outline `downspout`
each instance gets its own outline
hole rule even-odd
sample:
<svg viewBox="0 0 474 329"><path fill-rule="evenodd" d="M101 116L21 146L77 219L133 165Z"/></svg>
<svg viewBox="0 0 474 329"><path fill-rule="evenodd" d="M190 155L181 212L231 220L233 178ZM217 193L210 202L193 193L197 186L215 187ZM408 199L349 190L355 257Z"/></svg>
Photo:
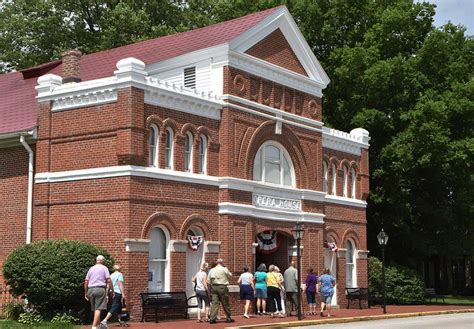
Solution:
<svg viewBox="0 0 474 329"><path fill-rule="evenodd" d="M30 147L26 142L23 134L20 138L20 142L24 147L27 151L29 155L29 159L28 182L28 189L27 212L27 216L26 239L26 245L31 243L32 219L33 194L33 180L34 168L33 170L34 164L34 155L33 151Z"/></svg>

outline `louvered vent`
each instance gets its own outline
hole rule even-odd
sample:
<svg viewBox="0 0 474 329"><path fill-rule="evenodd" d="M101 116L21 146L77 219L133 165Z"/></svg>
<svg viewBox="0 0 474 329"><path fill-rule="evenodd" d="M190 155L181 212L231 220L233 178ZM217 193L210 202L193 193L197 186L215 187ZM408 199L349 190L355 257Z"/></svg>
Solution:
<svg viewBox="0 0 474 329"><path fill-rule="evenodd" d="M194 67L189 67L184 69L184 87L195 89L196 87L196 68Z"/></svg>

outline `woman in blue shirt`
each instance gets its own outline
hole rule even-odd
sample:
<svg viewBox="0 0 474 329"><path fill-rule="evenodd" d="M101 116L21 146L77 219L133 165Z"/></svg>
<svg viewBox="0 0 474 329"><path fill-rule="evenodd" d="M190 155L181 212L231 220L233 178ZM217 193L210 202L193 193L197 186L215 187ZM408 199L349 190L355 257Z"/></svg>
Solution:
<svg viewBox="0 0 474 329"><path fill-rule="evenodd" d="M262 263L258 266L257 270L254 275L255 285L255 296L257 299L256 306L257 304L257 314L260 315L265 315L266 313L267 286L266 284L267 272L266 265ZM261 311L262 308L262 313Z"/></svg>
<svg viewBox="0 0 474 329"><path fill-rule="evenodd" d="M320 316L324 316L323 315L324 308L326 305L328 313L328 317L330 317L332 297L334 293L334 287L336 283L334 276L330 275L330 271L329 268L325 268L324 273L319 279L320 284L321 300L321 307Z"/></svg>

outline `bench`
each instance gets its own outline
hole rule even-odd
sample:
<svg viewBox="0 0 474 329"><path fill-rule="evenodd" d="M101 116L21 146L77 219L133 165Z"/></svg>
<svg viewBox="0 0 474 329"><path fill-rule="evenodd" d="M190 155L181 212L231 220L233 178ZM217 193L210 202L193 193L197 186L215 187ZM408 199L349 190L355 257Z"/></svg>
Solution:
<svg viewBox="0 0 474 329"><path fill-rule="evenodd" d="M346 298L348 302L347 307L347 309L349 309L350 303L352 300L359 300L359 305L360 309L362 309L361 302L362 300L366 300L369 302L370 297L369 296L369 289L367 288L345 288L346 292Z"/></svg>
<svg viewBox="0 0 474 329"><path fill-rule="evenodd" d="M435 298L435 302L437 302L439 298L444 304L445 302L445 297L446 296L437 294L435 288L426 288L425 291L425 298L428 299L431 304L433 298L434 300Z"/></svg>
<svg viewBox="0 0 474 329"><path fill-rule="evenodd" d="M182 311L185 319L188 318L188 308L197 308L199 305L190 305L188 301L196 296L194 296L187 298L186 293L184 292L149 292L147 293L142 293L140 294L142 302L142 317L141 322L144 322L145 314L145 310L154 310L155 314L155 322L158 323L158 310L173 310L178 312Z"/></svg>

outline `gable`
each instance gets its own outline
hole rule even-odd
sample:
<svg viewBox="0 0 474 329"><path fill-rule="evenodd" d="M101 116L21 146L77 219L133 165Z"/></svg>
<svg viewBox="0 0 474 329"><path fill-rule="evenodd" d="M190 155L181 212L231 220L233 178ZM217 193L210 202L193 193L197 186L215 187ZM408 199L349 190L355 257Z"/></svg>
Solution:
<svg viewBox="0 0 474 329"><path fill-rule="evenodd" d="M280 29L277 29L263 39L246 51L245 53L294 72L306 76L308 76L304 68Z"/></svg>

